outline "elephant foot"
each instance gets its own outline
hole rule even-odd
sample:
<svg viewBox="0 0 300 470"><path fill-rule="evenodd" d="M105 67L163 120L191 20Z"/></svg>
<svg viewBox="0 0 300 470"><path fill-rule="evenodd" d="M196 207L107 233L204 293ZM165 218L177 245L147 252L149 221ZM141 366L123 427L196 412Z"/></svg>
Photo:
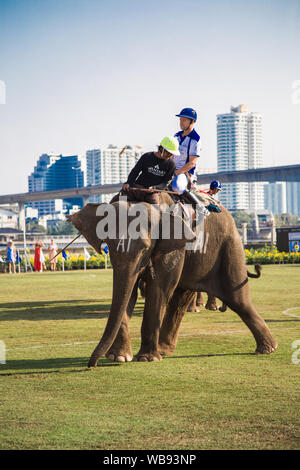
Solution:
<svg viewBox="0 0 300 470"><path fill-rule="evenodd" d="M162 343L158 345L158 350L161 355L161 356L168 355L172 355L175 349L175 346L164 344L166 343Z"/></svg>
<svg viewBox="0 0 300 470"><path fill-rule="evenodd" d="M112 361L124 363L124 362L128 362L132 361L132 355L128 354L123 354L123 355L111 352L106 354L106 358Z"/></svg>
<svg viewBox="0 0 300 470"><path fill-rule="evenodd" d="M124 363L125 362L131 362L133 358L133 356L132 351L130 346L126 347L117 347L117 345L113 345L106 354L106 358L112 361Z"/></svg>
<svg viewBox="0 0 300 470"><path fill-rule="evenodd" d="M278 343L274 340L270 343L263 343L259 345L257 345L257 347L255 351L255 354L270 354L276 350L278 345Z"/></svg>
<svg viewBox="0 0 300 470"><path fill-rule="evenodd" d="M200 312L198 311L200 310L195 307L191 307L187 309L187 312Z"/></svg>
<svg viewBox="0 0 300 470"><path fill-rule="evenodd" d="M160 353L156 351L157 352L151 352L147 353L139 352L135 357L134 355L133 361L138 362L157 362L162 360L162 357Z"/></svg>
<svg viewBox="0 0 300 470"><path fill-rule="evenodd" d="M216 303L208 302L207 302L205 306L206 309L209 310L214 311L218 310L218 307Z"/></svg>
<svg viewBox="0 0 300 470"><path fill-rule="evenodd" d="M98 359L99 358L94 356L96 355L92 355L90 358L88 365L88 368L97 367Z"/></svg>
<svg viewBox="0 0 300 470"><path fill-rule="evenodd" d="M198 302L197 300L196 305L196 306L200 307L204 307L206 305L202 302Z"/></svg>

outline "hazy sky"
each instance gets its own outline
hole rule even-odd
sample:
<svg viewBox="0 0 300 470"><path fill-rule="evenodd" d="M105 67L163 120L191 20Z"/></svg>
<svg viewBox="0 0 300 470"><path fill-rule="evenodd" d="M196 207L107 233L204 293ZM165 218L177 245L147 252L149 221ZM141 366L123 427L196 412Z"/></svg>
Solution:
<svg viewBox="0 0 300 470"><path fill-rule="evenodd" d="M84 154L86 150L112 143L122 146L129 143L141 145L152 150L164 135L173 134L179 129L176 114L185 106L196 108L199 116L196 128L202 139L201 166L216 167L216 114L230 111L230 105L248 104L250 111L260 112L263 117L264 149L264 166L300 163L300 99L295 99L293 86L300 87L300 0L255 0L249 1L203 0L0 0L0 85L6 84L6 103L0 105L0 194L27 191L27 179L41 153Z"/></svg>

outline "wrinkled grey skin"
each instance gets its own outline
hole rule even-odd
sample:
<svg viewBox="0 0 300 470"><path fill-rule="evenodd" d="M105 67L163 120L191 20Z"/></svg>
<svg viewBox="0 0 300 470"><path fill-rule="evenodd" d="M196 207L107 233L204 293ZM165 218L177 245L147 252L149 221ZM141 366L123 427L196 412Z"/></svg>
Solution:
<svg viewBox="0 0 300 470"><path fill-rule="evenodd" d="M141 330L141 347L134 359L138 361L160 361L163 354L172 354L175 349L182 319L196 291L202 291L218 298L239 315L250 330L256 342L256 353L271 353L276 349L277 343L266 324L257 312L250 299L249 286L242 243L232 218L227 209L218 214L212 213L205 221L205 230L209 235L206 253L189 251L185 249L186 240L176 240L171 230L170 240L153 240L149 237L145 239L132 240L129 251L116 251L120 240L107 239L113 271L113 297L109 316L103 336L91 356L88 367L96 366L100 357L104 355L113 360L121 362L131 361L133 357L129 332L129 321L133 311L137 296L139 279L143 276L146 281L144 313ZM96 215L97 204L88 204L80 211L68 218L97 251L101 252L101 243L96 234L96 225L100 219ZM174 204L168 194L162 192L161 199L169 205ZM118 212L121 202L117 201L112 203ZM160 223L161 213L157 211L156 224ZM148 266L151 259L153 268L152 274ZM142 203L149 209L148 203Z"/></svg>

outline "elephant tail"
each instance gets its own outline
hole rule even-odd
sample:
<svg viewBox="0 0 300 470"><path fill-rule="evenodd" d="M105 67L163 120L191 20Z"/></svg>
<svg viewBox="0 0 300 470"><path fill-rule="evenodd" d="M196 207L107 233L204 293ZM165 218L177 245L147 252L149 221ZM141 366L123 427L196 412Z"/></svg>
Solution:
<svg viewBox="0 0 300 470"><path fill-rule="evenodd" d="M222 306L219 307L219 311L221 312L225 312L227 309L227 305L223 302L222 301Z"/></svg>
<svg viewBox="0 0 300 470"><path fill-rule="evenodd" d="M257 278L261 277L262 266L260 264L256 264L254 267L256 272L256 274L252 273L247 270L247 273L248 277L253 278Z"/></svg>

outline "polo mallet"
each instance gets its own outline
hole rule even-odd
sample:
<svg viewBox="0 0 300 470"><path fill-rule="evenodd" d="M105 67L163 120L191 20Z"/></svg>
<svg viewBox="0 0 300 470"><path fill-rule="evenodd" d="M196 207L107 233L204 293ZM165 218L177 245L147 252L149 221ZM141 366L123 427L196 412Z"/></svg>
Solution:
<svg viewBox="0 0 300 470"><path fill-rule="evenodd" d="M119 154L119 157L122 155L127 148L127 146L123 147L123 148Z"/></svg>
<svg viewBox="0 0 300 470"><path fill-rule="evenodd" d="M79 233L76 237L61 250L48 262L51 262L60 254L69 246L77 239L83 234Z"/></svg>

